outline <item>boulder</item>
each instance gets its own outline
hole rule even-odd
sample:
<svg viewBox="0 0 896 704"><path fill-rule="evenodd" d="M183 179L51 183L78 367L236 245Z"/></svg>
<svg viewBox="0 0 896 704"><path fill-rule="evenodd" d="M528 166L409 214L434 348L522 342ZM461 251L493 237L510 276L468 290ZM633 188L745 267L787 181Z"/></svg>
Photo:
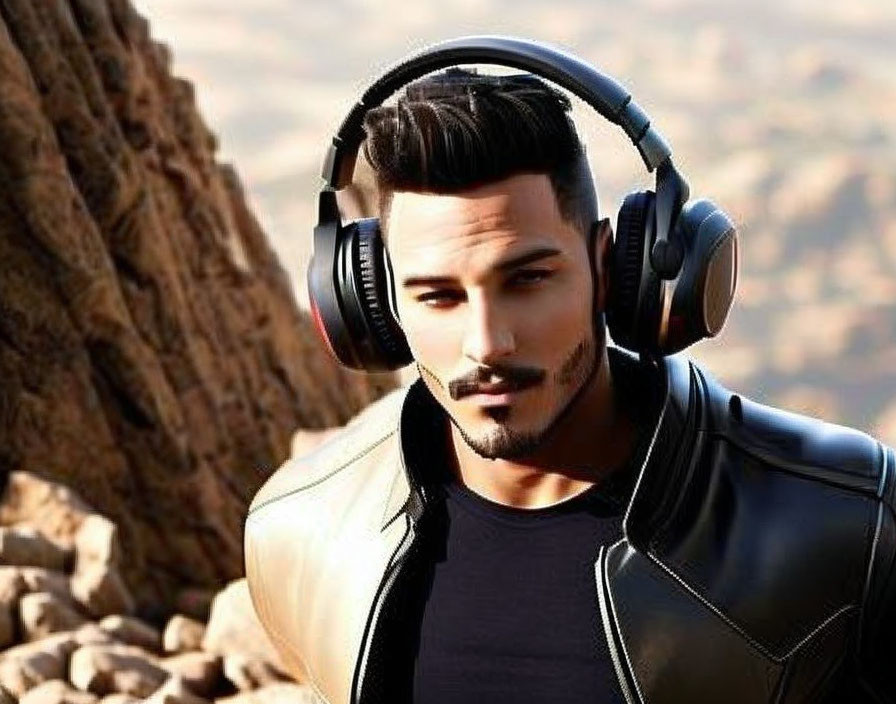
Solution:
<svg viewBox="0 0 896 704"><path fill-rule="evenodd" d="M106 517L98 514L90 514L83 520L74 538L76 561L78 566L93 562L105 565L118 566L120 562L120 549L116 525Z"/></svg>
<svg viewBox="0 0 896 704"><path fill-rule="evenodd" d="M104 617L99 623L99 627L108 633L116 640L123 643L137 646L154 653L159 653L161 644L161 637L158 629L135 617L117 614Z"/></svg>
<svg viewBox="0 0 896 704"><path fill-rule="evenodd" d="M83 519L94 511L83 499L67 485L49 480L28 471L13 471L9 473L7 486L0 504L0 525L30 526L69 550L74 546L74 537Z"/></svg>
<svg viewBox="0 0 896 704"><path fill-rule="evenodd" d="M99 563L89 563L79 567L78 571L71 577L70 584L72 594L93 616L98 617L114 614L128 614L134 611L135 605L132 597L116 568L112 566Z"/></svg>
<svg viewBox="0 0 896 704"><path fill-rule="evenodd" d="M173 653L191 651L201 648L202 643L206 628L204 623L180 614L175 614L168 622L164 630L162 638L162 647L165 652Z"/></svg>
<svg viewBox="0 0 896 704"><path fill-rule="evenodd" d="M27 589L19 567L4 565L0 567L0 608L11 610L17 603L19 598Z"/></svg>
<svg viewBox="0 0 896 704"><path fill-rule="evenodd" d="M276 669L284 673L288 671L260 623L253 607L245 578L232 582L216 595L212 605L211 613L202 644L204 650L224 656L234 654L254 658L268 662Z"/></svg>
<svg viewBox="0 0 896 704"><path fill-rule="evenodd" d="M71 655L69 678L73 685L79 689L101 696L114 693L128 694L137 697L148 697L160 687L168 676L167 672L156 663L156 659L149 653L137 647L117 644L108 645L86 645L79 648Z"/></svg>
<svg viewBox="0 0 896 704"><path fill-rule="evenodd" d="M98 698L94 695L87 692L82 692L73 688L64 680L57 679L45 682L30 690L20 697L19 704L96 704Z"/></svg>
<svg viewBox="0 0 896 704"><path fill-rule="evenodd" d="M199 695L207 697L213 695L221 681L222 673L222 661L221 656L201 651L193 651L179 654L160 660L159 664L173 675L179 676L185 685L193 692Z"/></svg>
<svg viewBox="0 0 896 704"><path fill-rule="evenodd" d="M169 678L153 695L146 700L147 704L208 704L208 700L198 696L192 692L185 684L182 679L174 675Z"/></svg>
<svg viewBox="0 0 896 704"><path fill-rule="evenodd" d="M20 573L25 585L25 592L49 592L65 602L76 603L72 594L68 575L62 572L35 567L21 567Z"/></svg>
<svg viewBox="0 0 896 704"><path fill-rule="evenodd" d="M236 653L231 653L223 657L223 673L226 679L234 685L239 691L250 691L288 678L274 667L268 661L258 658Z"/></svg>
<svg viewBox="0 0 896 704"><path fill-rule="evenodd" d="M69 656L77 646L72 634L68 632L52 635L35 642L20 645L7 649L0 660L0 685L18 698L27 691L46 681L65 678Z"/></svg>
<svg viewBox="0 0 896 704"><path fill-rule="evenodd" d="M46 537L33 527L24 526L0 527L0 564L23 566L32 566L41 567L52 570L64 570L68 562L68 552L61 546Z"/></svg>
<svg viewBox="0 0 896 704"><path fill-rule="evenodd" d="M215 704L326 704L316 693L310 685L303 685L292 683L276 683L251 692L242 693L232 696L217 699Z"/></svg>
<svg viewBox="0 0 896 704"><path fill-rule="evenodd" d="M87 622L87 618L77 611L67 602L48 592L37 592L23 595L19 602L19 617L24 641L36 641L52 633L73 630Z"/></svg>

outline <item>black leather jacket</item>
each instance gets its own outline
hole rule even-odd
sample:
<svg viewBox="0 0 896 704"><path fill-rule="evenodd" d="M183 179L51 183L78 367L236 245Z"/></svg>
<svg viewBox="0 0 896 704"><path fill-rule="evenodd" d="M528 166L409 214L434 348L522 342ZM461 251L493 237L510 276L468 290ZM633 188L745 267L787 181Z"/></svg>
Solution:
<svg viewBox="0 0 896 704"><path fill-rule="evenodd" d="M604 628L627 701L654 704L696 702L742 703L896 701L896 662L889 664L887 651L896 595L893 450L860 431L762 405L729 391L693 362L678 356L664 360L666 391L650 448L624 521L624 539L600 550L595 570L595 584ZM411 472L411 484L418 490L417 522L427 511L425 481Z"/></svg>
<svg viewBox="0 0 896 704"><path fill-rule="evenodd" d="M896 623L896 527L893 516L895 452L863 432L759 404L729 391L681 353L658 362L658 420L624 522L624 539L602 548L594 568L596 599L620 683L628 701L655 704L699 702L760 703L896 701L896 663L890 665L889 636ZM303 468L290 469L256 497L247 527L247 567L250 589L263 622L287 656L308 665L321 697L364 704L397 703L389 698L390 632L398 627L407 593L402 586L415 558L426 546L427 523L436 510L433 494L406 458L421 450L412 430L421 412L417 404L429 394L418 380L401 403L397 430L371 434L363 450L323 450ZM382 550L382 562L333 562L331 549ZM315 527L334 511L320 511L299 536L298 517L328 502L338 508L338 524ZM348 652L321 642L341 631L352 637ZM400 463L401 467L389 482L373 463ZM366 505L375 522L345 507ZM367 579L354 593L363 594L350 603L343 593ZM293 557L299 542L312 545L302 557ZM339 529L351 515L362 527ZM314 579L329 581L327 591L311 586ZM295 612L311 599L315 613ZM330 627L307 637L308 629L329 623ZM353 619L365 626L338 631ZM372 499L363 492L383 491L383 498ZM387 546L377 536L393 535ZM278 598L284 588L292 601Z"/></svg>

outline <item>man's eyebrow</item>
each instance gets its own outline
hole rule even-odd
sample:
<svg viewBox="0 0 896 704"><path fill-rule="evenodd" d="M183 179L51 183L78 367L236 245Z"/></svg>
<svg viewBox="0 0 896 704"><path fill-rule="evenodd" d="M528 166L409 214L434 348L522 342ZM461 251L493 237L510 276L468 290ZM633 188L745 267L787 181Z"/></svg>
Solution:
<svg viewBox="0 0 896 704"><path fill-rule="evenodd" d="M559 249L547 247L543 247L511 258L495 265L494 269L500 271L505 271L525 265L544 258L561 254Z"/></svg>
<svg viewBox="0 0 896 704"><path fill-rule="evenodd" d="M561 254L561 250L549 247L543 247L516 256L498 263L492 269L503 272L549 257ZM457 279L453 277L441 276L413 276L404 279L402 283L405 288L424 286L432 287L452 285L457 284Z"/></svg>

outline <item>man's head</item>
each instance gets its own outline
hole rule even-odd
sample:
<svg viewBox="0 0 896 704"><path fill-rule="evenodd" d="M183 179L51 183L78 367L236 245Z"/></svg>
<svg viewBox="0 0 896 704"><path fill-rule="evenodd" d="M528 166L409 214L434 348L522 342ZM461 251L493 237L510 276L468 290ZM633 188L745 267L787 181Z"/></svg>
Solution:
<svg viewBox="0 0 896 704"><path fill-rule="evenodd" d="M530 454L590 381L605 351L604 319L611 233L606 221L597 222L597 199L583 149L568 113L570 100L533 76L487 76L454 70L409 85L396 106L378 107L366 114L364 150L380 189L381 218L394 273L399 318L423 380L471 447L482 456L512 458Z"/></svg>

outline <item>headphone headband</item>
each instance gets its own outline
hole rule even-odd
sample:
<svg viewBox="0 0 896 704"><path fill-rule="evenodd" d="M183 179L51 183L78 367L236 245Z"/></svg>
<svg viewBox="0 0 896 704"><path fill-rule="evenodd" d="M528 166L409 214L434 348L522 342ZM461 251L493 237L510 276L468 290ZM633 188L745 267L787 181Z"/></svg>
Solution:
<svg viewBox="0 0 896 704"><path fill-rule="evenodd" d="M588 64L562 50L524 39L499 36L483 35L463 37L435 44L406 59L387 71L370 86L347 115L329 147L321 174L327 185L336 190L346 187L351 181L358 150L364 138L363 119L368 110L381 104L401 87L433 71L464 63L488 63L524 70L549 80L568 90L589 104L606 119L622 128L639 152L650 173L671 157L671 149L665 139L651 124L649 116L633 101L630 93L616 81Z"/></svg>

